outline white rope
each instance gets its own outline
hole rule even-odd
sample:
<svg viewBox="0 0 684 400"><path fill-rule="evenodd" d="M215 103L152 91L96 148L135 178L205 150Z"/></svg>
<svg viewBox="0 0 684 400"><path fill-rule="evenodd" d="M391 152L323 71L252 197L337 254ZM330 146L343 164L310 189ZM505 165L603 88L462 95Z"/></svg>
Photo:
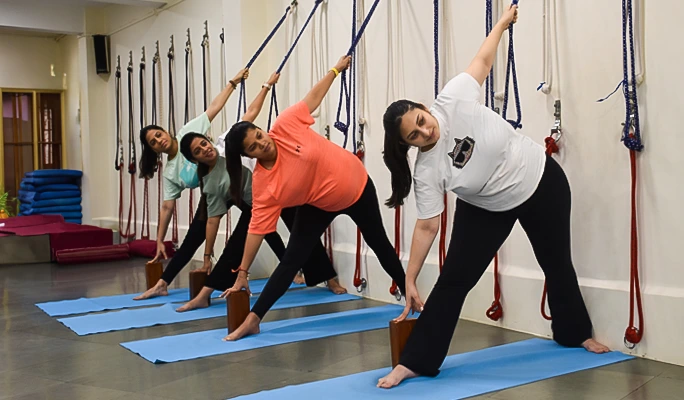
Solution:
<svg viewBox="0 0 684 400"><path fill-rule="evenodd" d="M644 4L643 0L633 0L634 6L633 10L634 14L634 26L635 36L634 34L635 60L636 64L635 71L637 85L640 85L644 80L644 65L645 65L643 44L644 32L643 28L644 8Z"/></svg>
<svg viewBox="0 0 684 400"><path fill-rule="evenodd" d="M221 90L223 90L227 85L225 51L225 32L221 46L220 57L220 78ZM221 132L224 133L228 130L227 123L227 114L226 107L223 107L221 111Z"/></svg>
<svg viewBox="0 0 684 400"><path fill-rule="evenodd" d="M311 61L310 78L310 83L309 87L313 87L324 75L328 71L323 71L325 64L324 50L322 40L317 41L316 35L323 31L322 30L323 15L318 16L322 20L317 24L317 17L313 16L311 23L311 52L310 57ZM315 119L319 119L323 113L323 109L327 107L327 98L330 96L325 96L326 103L312 113L312 117ZM327 7L326 3L322 3L321 8ZM318 124L323 124L325 120L321 119Z"/></svg>
<svg viewBox="0 0 684 400"><path fill-rule="evenodd" d="M543 30L542 34L543 42L542 49L543 77L541 91L545 94L550 94L556 99L560 99L560 84L555 84L560 74L560 66L558 36L558 29L557 16L558 10L556 0L543 0Z"/></svg>
<svg viewBox="0 0 684 400"><path fill-rule="evenodd" d="M363 35L357 45L357 50L355 51L357 67L356 91L358 122L360 124L366 124L365 116L366 112L366 91L367 87L365 79L366 79L367 75L365 35ZM357 26L361 26L365 18L365 7L364 0L357 0L360 9L357 12Z"/></svg>
<svg viewBox="0 0 684 400"><path fill-rule="evenodd" d="M211 61L210 42L208 31L208 21L205 21L205 25L206 41L206 55L205 64L202 68L206 68L206 96L203 92L204 99L208 107L211 102L212 97L211 94ZM206 135L212 142L214 141L213 128L211 123L209 129ZM194 96L192 96L193 100L192 104L193 108L192 109L196 111L194 100ZM191 88L194 94L194 82ZM204 56L204 48L202 48L203 54ZM192 64L192 59L190 63ZM207 110L202 110L203 112ZM204 35L203 38L204 41Z"/></svg>
<svg viewBox="0 0 684 400"><path fill-rule="evenodd" d="M162 64L165 59L166 58L162 58L161 52L159 55L158 60L156 64L157 71L156 75L157 99L157 122L156 120L157 125L162 126L164 121L163 110L163 74L163 66Z"/></svg>
<svg viewBox="0 0 684 400"><path fill-rule="evenodd" d="M495 83L503 84L500 91L495 92L495 99L501 101L504 99L505 85L509 84L505 78L505 62L503 66L496 60L508 60L508 55L507 51L508 47L508 35L503 35L505 40L501 40L498 49L498 54L495 58L492 67ZM496 24L502 14L502 10L506 10L506 4L510 4L510 0L492 1L492 20L493 26Z"/></svg>

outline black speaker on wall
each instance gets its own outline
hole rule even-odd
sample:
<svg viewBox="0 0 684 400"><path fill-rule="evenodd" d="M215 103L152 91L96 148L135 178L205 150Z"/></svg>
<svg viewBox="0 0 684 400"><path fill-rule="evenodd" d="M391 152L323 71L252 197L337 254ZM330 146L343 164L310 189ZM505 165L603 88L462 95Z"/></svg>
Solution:
<svg viewBox="0 0 684 400"><path fill-rule="evenodd" d="M110 37L107 35L93 35L94 47L95 52L96 72L98 74L110 74Z"/></svg>

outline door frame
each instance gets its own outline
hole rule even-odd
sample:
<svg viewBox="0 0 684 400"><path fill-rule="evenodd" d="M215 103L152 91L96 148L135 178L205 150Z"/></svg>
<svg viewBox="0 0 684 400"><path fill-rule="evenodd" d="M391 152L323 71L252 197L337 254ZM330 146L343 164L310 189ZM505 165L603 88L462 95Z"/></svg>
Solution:
<svg viewBox="0 0 684 400"><path fill-rule="evenodd" d="M61 168L65 169L67 164L66 139L65 99L65 90L43 89L0 88L0 98L2 98L2 94L6 92L11 93L31 93L33 96L32 100L33 122L33 164L34 170L37 170L39 165L39 157L38 132L39 128L38 119L38 112L37 95L43 93L60 94L61 122ZM4 169L4 124L0 123L0 165ZM4 191L4 172L0 176L0 191Z"/></svg>

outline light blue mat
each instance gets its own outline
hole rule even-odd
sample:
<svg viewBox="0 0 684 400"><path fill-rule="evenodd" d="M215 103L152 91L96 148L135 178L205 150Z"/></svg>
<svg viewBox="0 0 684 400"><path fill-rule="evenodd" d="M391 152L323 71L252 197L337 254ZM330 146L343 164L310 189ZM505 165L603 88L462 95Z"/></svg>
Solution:
<svg viewBox="0 0 684 400"><path fill-rule="evenodd" d="M183 288L181 289L171 289L168 291L169 295L143 300L134 300L132 299L141 293L78 299L38 303L35 305L50 316L62 316L110 310L114 310L171 303L184 302L189 301L189 288ZM267 279L250 280L250 288L254 294L261 292L267 281ZM289 288L305 288L306 284L293 284ZM214 291L211 298L217 298L222 292L218 291Z"/></svg>
<svg viewBox="0 0 684 400"><path fill-rule="evenodd" d="M226 303L223 299L213 302L210 307L181 313L175 311L179 306L168 304L158 307L116 311L98 314L93 314L57 319L62 323L77 334L82 335L139 328L226 316ZM348 294L337 295L331 292L326 288L311 288L286 292L274 305L272 309L281 309L320 304L333 303L360 299L360 297ZM258 297L253 295L250 299L251 306L255 303Z"/></svg>
<svg viewBox="0 0 684 400"><path fill-rule="evenodd" d="M392 400L428 398L432 400L444 400L461 399L510 388L578 371L602 366L627 360L634 357L617 352L597 355L580 348L564 348L552 341L541 339L533 339L447 357L438 376L434 378L420 377L408 380L393 389L381 389L376 387L377 381L392 370L387 368L304 384L281 388L238 397L235 399L251 400L268 399L289 400L314 399L339 400L360 399L368 400L385 399Z"/></svg>
<svg viewBox="0 0 684 400"><path fill-rule="evenodd" d="M396 304L300 318L269 322L261 324L261 334L250 336L235 342L223 342L222 340L227 334L227 329L223 328L214 330L143 340L121 343L121 345L151 362L156 363L181 361L266 347L295 342L370 330L379 329L388 327L389 321L394 318L402 312L403 307Z"/></svg>

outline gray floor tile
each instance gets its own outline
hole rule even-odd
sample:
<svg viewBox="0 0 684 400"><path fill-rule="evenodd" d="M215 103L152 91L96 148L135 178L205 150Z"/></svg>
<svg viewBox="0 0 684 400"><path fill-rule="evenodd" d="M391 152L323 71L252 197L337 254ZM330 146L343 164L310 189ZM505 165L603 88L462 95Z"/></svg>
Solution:
<svg viewBox="0 0 684 400"><path fill-rule="evenodd" d="M219 362L207 359L192 360L183 362L167 364L153 364L131 353L131 357L124 357L120 359L115 359L110 363L99 365L88 375L75 379L71 383L132 392L140 392L190 376L206 373L223 365Z"/></svg>
<svg viewBox="0 0 684 400"><path fill-rule="evenodd" d="M637 390L622 399L625 400L680 400L684 398L684 381L676 379L664 378L657 377L651 380Z"/></svg>
<svg viewBox="0 0 684 400"><path fill-rule="evenodd" d="M88 386L70 384L68 383L61 384L42 388L41 389L27 394L10 397L9 400L79 400L83 399L112 400L120 398L125 395L130 394L125 392Z"/></svg>
<svg viewBox="0 0 684 400"><path fill-rule="evenodd" d="M632 375L624 373L609 371L587 370L558 377L506 390L493 394L490 398L501 400L575 400L579 399L588 400L620 400L653 378L641 375Z"/></svg>
<svg viewBox="0 0 684 400"><path fill-rule="evenodd" d="M243 394L256 392L264 389L277 382L297 377L301 372L278 368L256 365L248 365L233 363L202 373L196 374L169 382L144 391L143 393L171 399L185 400L190 399L225 399Z"/></svg>
<svg viewBox="0 0 684 400"><path fill-rule="evenodd" d="M7 371L2 373L0 380L0 399L7 399L13 397L28 395L61 385L63 383L56 380L39 378L34 376L13 371Z"/></svg>

